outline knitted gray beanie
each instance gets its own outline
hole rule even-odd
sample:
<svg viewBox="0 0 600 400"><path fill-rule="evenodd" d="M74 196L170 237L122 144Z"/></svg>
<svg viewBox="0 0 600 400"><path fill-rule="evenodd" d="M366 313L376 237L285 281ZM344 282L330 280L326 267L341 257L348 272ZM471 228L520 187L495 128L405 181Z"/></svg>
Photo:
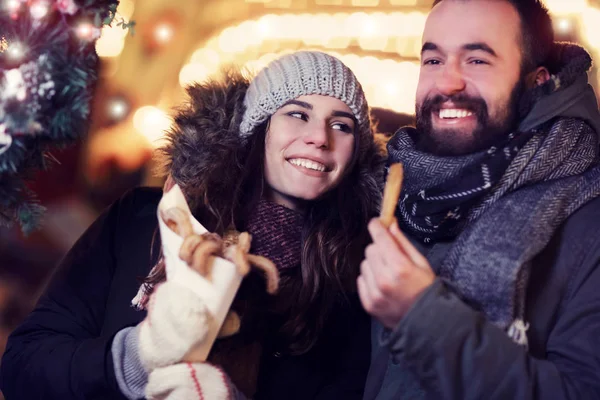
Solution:
<svg viewBox="0 0 600 400"><path fill-rule="evenodd" d="M256 127L265 121L287 102L301 96L314 94L331 96L341 100L349 107L358 122L357 133L361 135L371 135L368 107L362 88L354 74L349 68L338 59L325 53L313 51L301 51L282 56L262 69L250 83L244 99L245 110L240 127L240 134L244 137L248 137Z"/></svg>

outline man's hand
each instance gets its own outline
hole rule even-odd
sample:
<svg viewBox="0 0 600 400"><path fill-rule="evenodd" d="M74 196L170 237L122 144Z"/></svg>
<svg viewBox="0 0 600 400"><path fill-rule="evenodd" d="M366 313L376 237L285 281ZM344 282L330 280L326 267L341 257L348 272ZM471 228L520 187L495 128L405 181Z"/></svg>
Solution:
<svg viewBox="0 0 600 400"><path fill-rule="evenodd" d="M374 242L365 249L365 258L361 265L361 274L357 281L360 298L365 310L380 321L384 326L390 329L395 328L420 294L435 281L435 275L428 262L400 231L397 222L394 220L389 230L382 225L379 219L373 219L369 224L368 228Z"/></svg>

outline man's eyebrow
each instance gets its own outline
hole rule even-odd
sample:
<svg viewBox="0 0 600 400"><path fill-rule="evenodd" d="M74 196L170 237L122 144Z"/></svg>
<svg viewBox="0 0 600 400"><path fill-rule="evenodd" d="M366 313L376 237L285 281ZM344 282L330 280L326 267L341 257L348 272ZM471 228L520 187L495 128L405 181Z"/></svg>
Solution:
<svg viewBox="0 0 600 400"><path fill-rule="evenodd" d="M431 42L425 42L422 47L421 52L422 53L426 51L433 51L438 50L438 46L435 44Z"/></svg>
<svg viewBox="0 0 600 400"><path fill-rule="evenodd" d="M489 54L494 57L498 57L496 53L490 46L483 42L477 42L473 43L469 43L462 46L462 50L473 51L483 51ZM425 42L422 47L421 52L422 53L426 51L435 51L439 50L438 46L431 42Z"/></svg>
<svg viewBox="0 0 600 400"><path fill-rule="evenodd" d="M289 100L280 107L284 107L288 105L297 105L303 108L307 109L312 110L313 108L312 104L303 101L295 100Z"/></svg>
<svg viewBox="0 0 600 400"><path fill-rule="evenodd" d="M471 43L467 44L462 47L465 50L472 51L476 51L478 50L483 51L489 54L494 57L498 57L495 51L489 46L485 43L481 42L477 42L475 43Z"/></svg>

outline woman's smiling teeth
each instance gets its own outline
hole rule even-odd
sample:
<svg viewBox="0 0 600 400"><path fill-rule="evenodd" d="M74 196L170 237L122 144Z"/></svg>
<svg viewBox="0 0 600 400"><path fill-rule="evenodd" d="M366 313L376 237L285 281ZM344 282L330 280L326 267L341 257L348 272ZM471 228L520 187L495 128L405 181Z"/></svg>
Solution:
<svg viewBox="0 0 600 400"><path fill-rule="evenodd" d="M320 163L311 160L300 158L295 158L287 160L291 163L291 164L309 169L311 170L323 172L327 170L326 166Z"/></svg>
<svg viewBox="0 0 600 400"><path fill-rule="evenodd" d="M440 109L439 112L439 116L441 119L460 118L464 118L473 115L472 111L461 109Z"/></svg>

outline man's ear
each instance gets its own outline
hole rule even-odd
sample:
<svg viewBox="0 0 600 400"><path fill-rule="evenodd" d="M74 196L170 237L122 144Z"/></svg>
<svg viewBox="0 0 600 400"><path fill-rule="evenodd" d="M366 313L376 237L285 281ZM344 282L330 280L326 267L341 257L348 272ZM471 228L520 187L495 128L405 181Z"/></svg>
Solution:
<svg viewBox="0 0 600 400"><path fill-rule="evenodd" d="M550 73L546 67L541 66L537 68L528 75L526 80L527 82L527 86L531 88L532 87L541 86L550 79Z"/></svg>

